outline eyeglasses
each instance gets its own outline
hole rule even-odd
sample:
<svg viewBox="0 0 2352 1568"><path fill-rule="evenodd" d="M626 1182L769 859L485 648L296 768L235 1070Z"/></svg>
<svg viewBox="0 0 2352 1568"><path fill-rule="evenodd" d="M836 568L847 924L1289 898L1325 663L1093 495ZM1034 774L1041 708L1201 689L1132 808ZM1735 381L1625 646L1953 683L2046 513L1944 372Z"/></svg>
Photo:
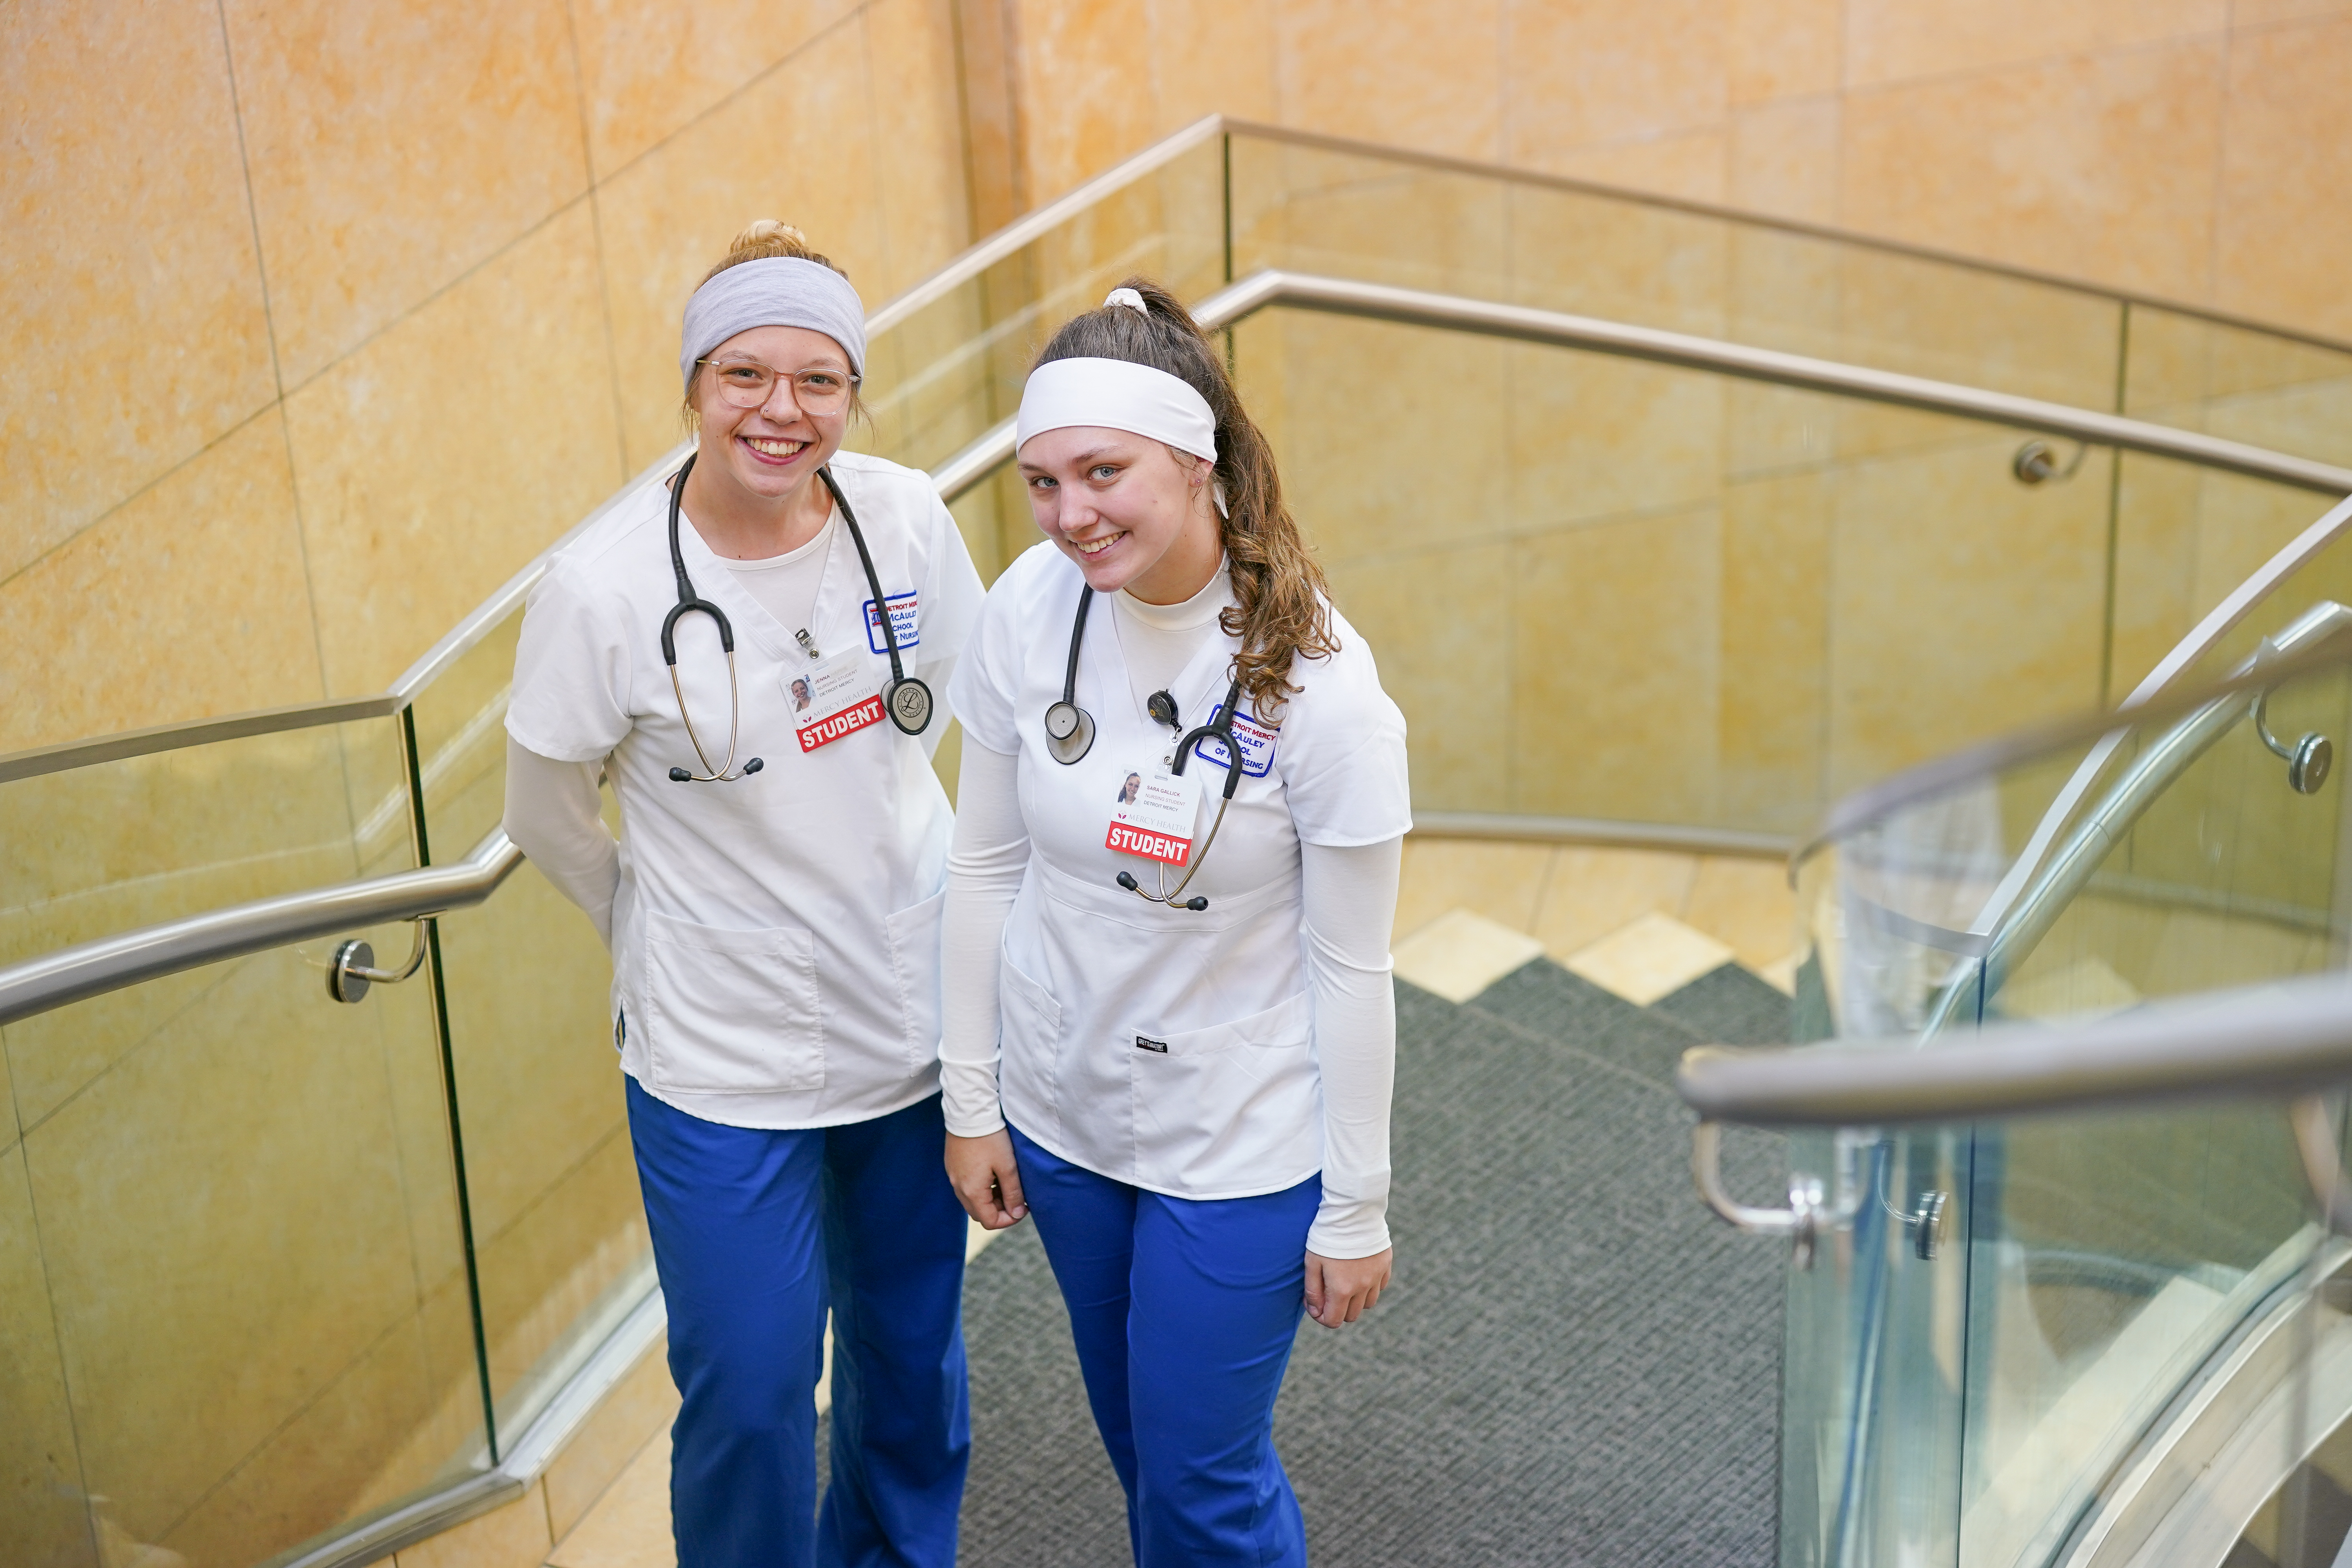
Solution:
<svg viewBox="0 0 2352 1568"><path fill-rule="evenodd" d="M802 410L813 416L829 415L844 408L861 378L829 368L815 368L785 374L756 362L738 360L716 361L705 359L695 363L712 367L719 394L726 403L740 408L756 408L767 403L779 378L788 381L793 400Z"/></svg>

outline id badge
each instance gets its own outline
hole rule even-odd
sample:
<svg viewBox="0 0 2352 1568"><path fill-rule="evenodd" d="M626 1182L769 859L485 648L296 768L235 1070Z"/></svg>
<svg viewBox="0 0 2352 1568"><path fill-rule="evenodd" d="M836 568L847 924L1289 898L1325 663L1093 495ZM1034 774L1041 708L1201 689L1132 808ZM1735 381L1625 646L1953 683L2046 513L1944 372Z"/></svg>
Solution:
<svg viewBox="0 0 2352 1568"><path fill-rule="evenodd" d="M1106 848L1179 868L1188 863L1192 848L1200 795L1198 773L1177 775L1170 772L1173 753L1162 756L1155 764L1121 773L1106 839Z"/></svg>
<svg viewBox="0 0 2352 1568"><path fill-rule="evenodd" d="M882 721L883 708L871 662L860 653L846 652L789 670L784 682L801 752L804 754Z"/></svg>

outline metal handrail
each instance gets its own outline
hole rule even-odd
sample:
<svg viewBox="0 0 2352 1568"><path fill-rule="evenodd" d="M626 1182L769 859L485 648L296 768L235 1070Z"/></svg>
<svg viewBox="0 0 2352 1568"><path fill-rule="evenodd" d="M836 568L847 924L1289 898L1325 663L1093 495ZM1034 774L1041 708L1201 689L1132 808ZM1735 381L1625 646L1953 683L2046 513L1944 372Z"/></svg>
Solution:
<svg viewBox="0 0 2352 1568"><path fill-rule="evenodd" d="M1202 300L1192 313L1202 328L1216 331L1277 306L1593 352L1947 415L2146 453L2342 497L2352 496L2352 469L2130 417L1706 337L1504 303L1280 269L1265 269L1237 281ZM942 495L951 500L1013 456L1016 421L1009 417L993 426L933 471Z"/></svg>
<svg viewBox="0 0 2352 1568"><path fill-rule="evenodd" d="M1295 273L1269 272L1234 285L1215 298L1256 287L1268 296L1264 303L1501 336L1519 341L1582 349L1953 416L2190 462L2342 497L2352 493L2352 470L2190 431L2041 400L1713 339L1535 309Z"/></svg>
<svg viewBox="0 0 2352 1568"><path fill-rule="evenodd" d="M1703 1121L1785 1129L1880 1128L1948 1123L2218 1097L2291 1100L2352 1083L2352 977L2330 973L2197 996L2193 1001L2150 1005L2081 1024L1997 1025L1969 1036L1966 1048L1919 1050L1913 1037L1814 1047L1744 1049L1706 1046L1685 1052L1676 1072L1676 1090Z"/></svg>
<svg viewBox="0 0 2352 1568"><path fill-rule="evenodd" d="M139 983L217 962L337 932L435 915L482 904L524 858L501 828L492 830L460 861L272 897L69 946L0 970L0 1026Z"/></svg>
<svg viewBox="0 0 2352 1568"><path fill-rule="evenodd" d="M1724 1199L1711 1125L1717 1118L1770 1125L1869 1128L1890 1122L1969 1121L1972 1103L1953 1086L1955 1058L1975 1056L1986 1043L2025 1041L2023 1069L2050 1066L2034 1058L2035 1043L2062 1039L2063 1032L2025 1026L1970 1033L1967 1051L1920 1048L1937 1023L1893 1041L1768 1052L1728 1052L1711 1047L1685 1056L1684 1097L1704 1118L1693 1139L1694 1173L1702 1199L1726 1222L1756 1234L1795 1234L1807 1258L1806 1236L1845 1218L1843 1207L1826 1213L1792 1186L1789 1211L1753 1210ZM1914 773L1935 778L1938 794L2074 742L2097 741L2122 729L2168 726L2021 903L1998 962L2012 963L2038 939L2105 858L2105 850L2186 766L2250 711L2251 699L2308 672L2342 668L2352 649L2352 611L2325 603L2298 620L2286 649L2273 647L2226 680L2194 690L2163 691L2134 710L2029 729L1972 748ZM1992 960L1994 936L1918 928L1914 938ZM1773 1081L1790 1103L1742 1100L1755 1087L1745 1075L1780 1072L1784 1062L1801 1062ZM1981 970L1972 964L1937 998L1937 1023ZM2229 1051L2215 1053L2220 1078L2200 1084L2204 1089L2236 1085ZM2352 990L2339 977L2333 994L2352 1032ZM1987 1058L1992 1079L2019 1065L2020 1051ZM1920 1097L1910 1112L1889 1109L1915 1081ZM2265 1082L2257 1068L2242 1087L2262 1093ZM2095 1103L2109 1087L2096 1084L2079 1103ZM1894 911L1881 910L1874 918L1916 926ZM2043 1110L2079 1102L2052 1100Z"/></svg>

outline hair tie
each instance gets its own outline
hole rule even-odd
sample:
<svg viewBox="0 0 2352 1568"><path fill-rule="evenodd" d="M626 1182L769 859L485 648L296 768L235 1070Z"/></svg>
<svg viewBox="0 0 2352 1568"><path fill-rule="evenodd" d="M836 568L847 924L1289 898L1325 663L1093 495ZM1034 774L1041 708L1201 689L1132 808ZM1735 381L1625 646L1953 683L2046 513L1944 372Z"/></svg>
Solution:
<svg viewBox="0 0 2352 1568"><path fill-rule="evenodd" d="M1148 304L1139 291L1129 287L1121 287L1113 289L1103 301L1103 309L1114 306L1125 306L1148 318L1150 313Z"/></svg>

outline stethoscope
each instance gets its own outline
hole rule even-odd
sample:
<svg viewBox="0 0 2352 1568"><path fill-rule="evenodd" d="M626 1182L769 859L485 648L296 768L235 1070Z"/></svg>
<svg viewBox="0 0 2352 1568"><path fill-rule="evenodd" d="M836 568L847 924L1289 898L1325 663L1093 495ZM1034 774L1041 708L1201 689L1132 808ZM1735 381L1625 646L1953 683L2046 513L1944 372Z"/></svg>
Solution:
<svg viewBox="0 0 2352 1568"><path fill-rule="evenodd" d="M1243 753L1231 728L1239 700L1239 680L1234 678L1214 720L1182 732L1172 759L1171 774L1182 776L1188 761L1205 740L1216 739L1225 747L1228 772L1213 826L1180 882L1171 889L1165 883L1165 865L1158 866L1158 891L1145 891L1131 872L1120 871L1115 879L1119 886L1152 902L1198 911L1207 910L1208 900L1201 895L1178 902L1205 860L1242 776ZM1082 586L1070 640L1062 697L1046 710L1043 722L1049 753L1063 765L1074 765L1088 752L1096 733L1095 721L1075 702L1075 684L1093 589ZM1180 731L1179 709L1170 691L1152 692L1146 706L1152 720Z"/></svg>
<svg viewBox="0 0 2352 1568"><path fill-rule="evenodd" d="M665 618L659 639L679 713L704 772L697 774L681 766L671 766L667 776L675 782L728 782L761 772L764 764L761 757L750 758L739 772L733 767L740 732L740 700L732 626L721 608L698 595L683 560L679 531L682 491L697 458L690 454L671 482L667 513L667 540L677 582L677 602ZM730 690L730 734L726 763L713 769L691 718L677 674L674 632L679 617L691 611L705 614L714 622L729 665ZM885 710L899 731L913 736L926 729L933 710L932 694L921 680L905 676L892 618L863 533L846 499L826 468L816 471L840 511L857 552L881 625L892 677L883 694Z"/></svg>

